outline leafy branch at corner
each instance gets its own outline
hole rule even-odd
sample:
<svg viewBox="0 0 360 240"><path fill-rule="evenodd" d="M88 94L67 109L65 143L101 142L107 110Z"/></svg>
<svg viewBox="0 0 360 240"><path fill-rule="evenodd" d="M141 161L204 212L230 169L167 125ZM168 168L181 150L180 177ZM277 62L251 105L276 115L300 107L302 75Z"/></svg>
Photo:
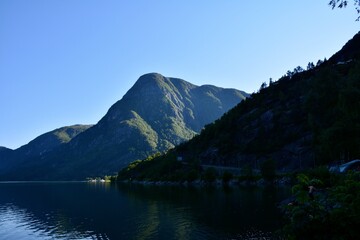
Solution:
<svg viewBox="0 0 360 240"><path fill-rule="evenodd" d="M347 7L347 6L349 2L348 0L331 0L329 3L329 4L332 8L333 9L337 7L338 8L343 8ZM354 0L354 4L355 8L356 9L358 14L360 14L360 0ZM360 19L360 15L356 20L359 21Z"/></svg>

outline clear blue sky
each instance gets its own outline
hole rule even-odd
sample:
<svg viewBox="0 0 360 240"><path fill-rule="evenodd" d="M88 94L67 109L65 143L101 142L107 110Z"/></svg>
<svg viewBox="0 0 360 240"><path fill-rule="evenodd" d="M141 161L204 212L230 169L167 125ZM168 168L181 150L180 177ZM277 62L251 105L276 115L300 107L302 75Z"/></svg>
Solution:
<svg viewBox="0 0 360 240"><path fill-rule="evenodd" d="M328 0L310 0L294 1L276 0L272 1L208 0L135 0L122 1L68 0L0 0L0 146L15 148L25 144L41 134L59 127L77 124L96 123L105 115L110 106L120 99L143 73L158 72L169 77L178 77L197 85L210 84L222 87L239 89L252 93L271 77L276 80L288 71L299 65L305 67L308 62L330 57L358 32L360 23L355 21L357 14L351 3L345 10L333 10L327 5Z"/></svg>

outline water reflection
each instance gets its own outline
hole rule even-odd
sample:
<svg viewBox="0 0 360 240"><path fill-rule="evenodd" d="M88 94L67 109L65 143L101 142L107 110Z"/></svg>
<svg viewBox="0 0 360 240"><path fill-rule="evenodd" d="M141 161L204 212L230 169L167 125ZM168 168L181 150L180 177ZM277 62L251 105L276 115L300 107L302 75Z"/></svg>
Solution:
<svg viewBox="0 0 360 240"><path fill-rule="evenodd" d="M255 236L254 234L265 236L272 236L271 232L279 227L280 215L276 205L283 198L289 194L288 189L279 189L274 187L260 188L251 187L222 189L210 188L197 188L163 187L135 185L131 186L127 185L118 185L120 192L126 192L130 199L146 199L158 203L163 208L168 207L160 211L167 213L166 222L166 229L172 229L176 233L178 237L185 236L185 239L213 239L226 238L245 239ZM152 222L144 223L150 225ZM161 230L157 232L162 234ZM160 223L164 224L165 220Z"/></svg>
<svg viewBox="0 0 360 240"><path fill-rule="evenodd" d="M165 186L121 185L78 183L12 183L0 184L0 238L9 239L132 239L255 239L270 239L271 232L278 227L280 217L276 204L290 193L287 189L267 188L233 188L225 189Z"/></svg>
<svg viewBox="0 0 360 240"><path fill-rule="evenodd" d="M63 227L59 228L57 227L63 225L55 225L47 224L50 222L44 222L32 214L23 209L20 209L12 205L6 206L0 206L0 239L23 239L25 240L32 239L92 239L92 232L79 232L74 229L71 231L63 230Z"/></svg>

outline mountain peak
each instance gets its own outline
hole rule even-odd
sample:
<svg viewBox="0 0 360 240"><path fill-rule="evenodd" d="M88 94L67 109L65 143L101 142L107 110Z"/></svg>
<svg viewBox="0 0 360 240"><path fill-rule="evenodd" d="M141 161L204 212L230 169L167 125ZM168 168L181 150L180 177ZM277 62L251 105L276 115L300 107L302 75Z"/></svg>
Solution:
<svg viewBox="0 0 360 240"><path fill-rule="evenodd" d="M171 97L179 98L186 97L182 95L186 94L189 90L198 87L184 80L178 78L174 78L166 77L161 74L157 73L148 73L143 75L138 79L130 90L124 95L123 100L137 99L138 103L139 100L145 104L150 103L154 103L154 100L162 101L164 96Z"/></svg>
<svg viewBox="0 0 360 240"><path fill-rule="evenodd" d="M155 86L157 86L163 89L166 88L181 88L186 86L187 88L191 88L198 87L180 78L166 77L159 73L154 72L152 73L148 73L141 76L139 78L134 85L133 88L142 87L142 88L147 87L149 87L155 83Z"/></svg>
<svg viewBox="0 0 360 240"><path fill-rule="evenodd" d="M139 77L139 80L154 79L160 79L165 78L162 74L154 72L150 73L143 74L143 75Z"/></svg>
<svg viewBox="0 0 360 240"><path fill-rule="evenodd" d="M144 85L156 83L159 84L160 82L164 82L167 78L162 75L158 73L148 73L139 77L139 78L134 85L135 86L139 85L140 83L142 86Z"/></svg>

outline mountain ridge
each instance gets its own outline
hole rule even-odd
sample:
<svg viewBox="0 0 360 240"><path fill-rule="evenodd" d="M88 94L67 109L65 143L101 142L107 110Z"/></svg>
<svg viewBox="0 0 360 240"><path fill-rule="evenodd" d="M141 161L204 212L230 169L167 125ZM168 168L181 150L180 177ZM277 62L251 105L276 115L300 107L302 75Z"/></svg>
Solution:
<svg viewBox="0 0 360 240"><path fill-rule="evenodd" d="M46 133L42 134L29 142L29 143L22 146L14 150L3 147L4 151L0 151L0 173L5 171L10 167L26 163L26 160L36 157L40 157L48 152L50 152L58 147L71 141L75 137L82 132L93 126L91 125L83 125L77 124L75 125L67 126L55 129Z"/></svg>
<svg viewBox="0 0 360 240"><path fill-rule="evenodd" d="M4 174L0 178L10 179L19 179L19 175L23 179L77 179L115 173L121 167L136 159L141 159L153 153L166 151L178 144L195 136L203 126L215 120L228 110L247 97L247 93L232 89L197 86L178 78L169 78L157 73L143 74L121 99L112 105L104 116L100 119L98 123L90 127L85 131L75 136L71 140L55 149L47 152L40 156L31 156L24 166L18 166ZM37 169L29 172L28 169Z"/></svg>

